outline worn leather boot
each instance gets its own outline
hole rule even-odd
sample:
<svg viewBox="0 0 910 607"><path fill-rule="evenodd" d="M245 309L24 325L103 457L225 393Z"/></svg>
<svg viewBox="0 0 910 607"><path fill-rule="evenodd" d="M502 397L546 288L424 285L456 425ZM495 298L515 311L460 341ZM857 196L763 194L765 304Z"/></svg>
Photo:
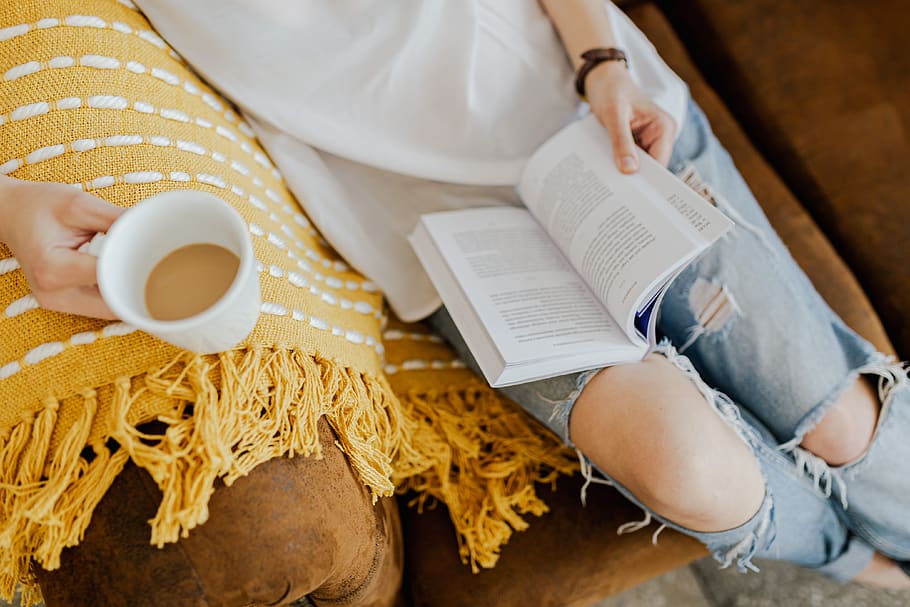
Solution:
<svg viewBox="0 0 910 607"><path fill-rule="evenodd" d="M372 505L370 496L335 443L335 432L321 419L319 429L324 458L280 458L264 463L229 487L219 484L210 501L210 519L178 542L158 549L149 544L149 521L155 514L161 495L151 478L141 469L128 464L98 506L81 545L64 551L58 571L36 571L47 607L185 607L241 607L290 604L309 594L316 605L390 607L400 599L403 557L400 526L396 502L388 497Z"/></svg>

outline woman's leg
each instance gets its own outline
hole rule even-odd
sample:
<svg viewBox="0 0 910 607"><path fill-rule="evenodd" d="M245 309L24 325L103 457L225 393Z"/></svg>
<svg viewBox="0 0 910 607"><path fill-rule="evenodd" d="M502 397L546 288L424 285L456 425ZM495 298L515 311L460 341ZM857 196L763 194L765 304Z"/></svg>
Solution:
<svg viewBox="0 0 910 607"><path fill-rule="evenodd" d="M706 386L686 358L666 345L643 362L527 383L500 390L578 449L623 494L663 524L701 540L724 565L735 563L742 569L750 568L753 556L787 560L818 569L840 580L850 580L870 562L873 550L850 535L823 493L795 467L792 461L766 442L771 435L753 420L754 425L743 420L737 407L726 396ZM429 324L455 348L469 366L477 366L445 309L431 316Z"/></svg>
<svg viewBox="0 0 910 607"><path fill-rule="evenodd" d="M706 184L718 207L733 219L737 227L673 282L661 307L660 328L689 358L707 381L736 400L771 431L774 442L832 494L852 530L876 548L896 560L910 560L910 527L902 513L910 502L910 478L897 472L895 464L910 457L910 445L903 439L910 424L910 387L905 370L876 352L872 346L844 325L815 291L774 232L729 157L712 134L701 111L693 104L674 152L671 168L679 171L689 164Z"/></svg>

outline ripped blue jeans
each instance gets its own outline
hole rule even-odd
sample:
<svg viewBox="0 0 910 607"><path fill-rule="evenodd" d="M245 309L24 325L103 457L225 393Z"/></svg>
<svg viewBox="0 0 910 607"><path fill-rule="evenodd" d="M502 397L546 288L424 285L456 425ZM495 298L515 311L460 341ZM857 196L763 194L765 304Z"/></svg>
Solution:
<svg viewBox="0 0 910 607"><path fill-rule="evenodd" d="M673 281L661 306L658 327L664 338L657 350L689 377L718 413L748 445L761 468L766 485L764 502L750 520L736 528L720 532L698 532L673 523L650 510L628 490L602 472L595 479L590 461L582 456L583 471L590 480L610 483L645 511L645 520L627 525L620 531L635 531L653 520L701 540L723 566L734 564L741 570L754 569L753 557L785 560L816 569L837 580L852 580L868 563L876 550L898 561L910 561L910 476L900 469L910 457L910 387L905 368L880 354L839 319L816 292L771 227L726 151L714 136L700 108L691 101L669 168L714 201L735 223L734 229ZM877 378L882 407L872 443L859 460L834 468L798 445L860 373ZM503 388L503 392L572 445L568 422L573 404L595 370ZM442 308L428 319L433 328L453 345L469 366L478 369L447 312Z"/></svg>

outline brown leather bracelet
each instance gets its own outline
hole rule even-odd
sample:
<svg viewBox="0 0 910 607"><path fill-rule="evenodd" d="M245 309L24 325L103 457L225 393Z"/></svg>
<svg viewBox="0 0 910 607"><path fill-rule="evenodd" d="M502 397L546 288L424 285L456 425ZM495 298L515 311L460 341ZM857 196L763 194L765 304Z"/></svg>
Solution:
<svg viewBox="0 0 910 607"><path fill-rule="evenodd" d="M585 51L580 57L585 61L578 70L575 82L575 87L578 94L582 97L586 97L585 88L585 80L592 69L601 63L609 61L622 61L628 69L628 59L626 53L618 48L596 48Z"/></svg>

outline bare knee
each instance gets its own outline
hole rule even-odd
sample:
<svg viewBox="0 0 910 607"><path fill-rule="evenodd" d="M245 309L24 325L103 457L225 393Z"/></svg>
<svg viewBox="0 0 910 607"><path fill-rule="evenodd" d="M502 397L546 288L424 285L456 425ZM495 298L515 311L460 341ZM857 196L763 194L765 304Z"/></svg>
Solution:
<svg viewBox="0 0 910 607"><path fill-rule="evenodd" d="M683 526L700 531L719 531L735 527L749 520L761 506L765 491L760 469L748 447L718 415L692 382L662 356L653 355L640 364L612 367L595 376L579 397L569 422L572 441L598 466L628 489L655 512Z"/></svg>
<svg viewBox="0 0 910 607"><path fill-rule="evenodd" d="M806 434L802 442L803 447L832 465L843 465L860 457L870 443L875 430L880 405L869 377L862 376L841 395L822 419L811 431Z"/></svg>

